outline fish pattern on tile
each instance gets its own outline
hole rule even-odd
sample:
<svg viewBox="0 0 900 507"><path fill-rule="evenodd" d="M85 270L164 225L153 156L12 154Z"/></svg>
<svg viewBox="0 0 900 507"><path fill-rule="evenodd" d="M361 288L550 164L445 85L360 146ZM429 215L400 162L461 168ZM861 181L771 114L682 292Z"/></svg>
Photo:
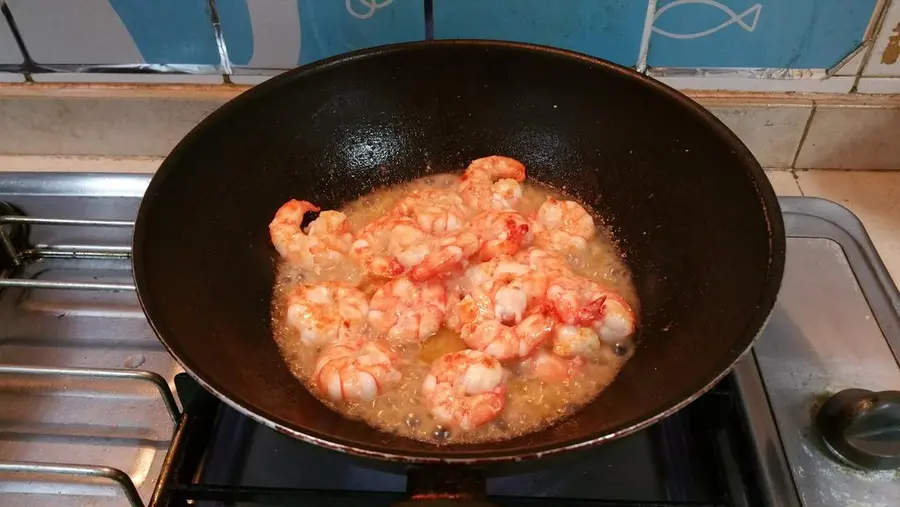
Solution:
<svg viewBox="0 0 900 507"><path fill-rule="evenodd" d="M564 2L549 2L545 0L434 0L433 7L434 34L436 39L470 39L474 38L516 41L547 45L577 51L606 59L627 66L636 66L648 4L648 0L571 0Z"/></svg>
<svg viewBox="0 0 900 507"><path fill-rule="evenodd" d="M385 44L421 40L425 37L424 3L420 0L350 0L336 1L306 0L216 0L221 25L229 59L234 65L251 69L285 69L349 51Z"/></svg>
<svg viewBox="0 0 900 507"><path fill-rule="evenodd" d="M709 67L826 69L834 66L860 45L878 0L659 0L653 20L648 62L652 67Z"/></svg>
<svg viewBox="0 0 900 507"><path fill-rule="evenodd" d="M56 64L114 65L133 64L220 65L221 61L206 0L8 0L7 3L19 29L30 56L39 64L51 65Z"/></svg>

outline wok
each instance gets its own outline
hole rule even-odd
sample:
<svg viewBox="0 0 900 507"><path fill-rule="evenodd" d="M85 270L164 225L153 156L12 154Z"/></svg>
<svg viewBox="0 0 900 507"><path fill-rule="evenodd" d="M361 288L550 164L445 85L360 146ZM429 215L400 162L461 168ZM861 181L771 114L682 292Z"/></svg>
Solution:
<svg viewBox="0 0 900 507"><path fill-rule="evenodd" d="M226 403L269 427L308 442L351 454L410 463L486 463L530 458L591 446L635 432L678 410L719 381L752 344L770 313L782 278L785 250L783 223L775 195L757 161L733 133L700 106L670 88L618 65L566 51L517 43L445 40L378 47L328 59L289 71L243 93L207 117L174 148L153 177L140 208L133 240L133 272L142 307L161 341L192 376ZM309 200L325 209L335 208L376 188L431 173L460 170L475 158L492 154L510 155L527 165L528 177L558 187L597 210L615 236L633 276L641 304L638 348L615 382L580 412L552 428L506 441L472 445L438 446L387 434L338 415L314 398L289 372L278 353L269 326L275 255L266 226L279 206L290 198Z"/></svg>

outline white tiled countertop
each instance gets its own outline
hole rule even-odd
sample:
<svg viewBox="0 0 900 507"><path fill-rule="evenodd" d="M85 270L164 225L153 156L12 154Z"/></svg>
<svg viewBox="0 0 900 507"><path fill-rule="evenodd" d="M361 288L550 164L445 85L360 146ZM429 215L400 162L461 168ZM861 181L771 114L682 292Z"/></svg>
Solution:
<svg viewBox="0 0 900 507"><path fill-rule="evenodd" d="M778 196L800 195L825 198L836 202L846 207L859 217L866 228L895 283L900 282L900 172L890 171L834 170L787 171L783 170L768 171L769 178Z"/></svg>

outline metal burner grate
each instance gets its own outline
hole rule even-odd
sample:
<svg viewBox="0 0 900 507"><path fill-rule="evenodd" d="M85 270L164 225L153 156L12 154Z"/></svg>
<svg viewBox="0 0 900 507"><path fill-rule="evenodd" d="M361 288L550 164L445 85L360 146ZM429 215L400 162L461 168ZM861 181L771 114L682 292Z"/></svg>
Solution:
<svg viewBox="0 0 900 507"><path fill-rule="evenodd" d="M60 279L39 279L20 275L27 266L51 259L66 259L76 261L119 259L128 261L131 257L130 246L86 244L28 244L30 228L46 226L58 227L133 228L134 221L55 218L41 218L19 215L11 206L0 203L0 222L0 294L7 289L132 292L136 290L132 283L115 283L72 281ZM173 432L167 451L166 464L172 461L167 457L177 453L178 436L183 417L175 397L166 379L157 372L137 369L68 367L22 364L0 364L0 385L7 379L6 385L21 383L32 385L49 382L62 386L63 390L73 385L73 378L88 381L151 385L171 421ZM72 463L0 460L0 482L45 482L49 486L77 479L104 483L117 489L120 497L133 507L144 507L145 503L129 473L113 467L84 463Z"/></svg>

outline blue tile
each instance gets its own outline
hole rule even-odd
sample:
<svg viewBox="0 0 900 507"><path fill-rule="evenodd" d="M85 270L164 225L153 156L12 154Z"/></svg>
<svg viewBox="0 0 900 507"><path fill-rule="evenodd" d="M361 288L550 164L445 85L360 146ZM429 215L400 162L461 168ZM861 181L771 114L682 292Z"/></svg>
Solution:
<svg viewBox="0 0 900 507"><path fill-rule="evenodd" d="M348 0L342 1L298 0L301 26L301 43L299 63L305 63L353 50L384 44L423 40L425 35L424 4L423 0Z"/></svg>
<svg viewBox="0 0 900 507"><path fill-rule="evenodd" d="M424 0L216 0L224 37L230 60L235 65L253 68L288 68L345 52L383 44L420 40L424 39Z"/></svg>
<svg viewBox="0 0 900 507"><path fill-rule="evenodd" d="M745 67L768 68L830 68L860 45L877 0L659 0L653 27L648 63L657 67Z"/></svg>
<svg viewBox="0 0 900 507"><path fill-rule="evenodd" d="M168 64L220 64L220 58L206 0L108 0L122 21L144 59L147 63Z"/></svg>
<svg viewBox="0 0 900 507"><path fill-rule="evenodd" d="M561 2L542 0L434 0L434 32L437 39L469 39L473 38L516 41L547 45L573 50L607 59L623 65L634 66L637 61L648 1L644 0L572 0Z"/></svg>

